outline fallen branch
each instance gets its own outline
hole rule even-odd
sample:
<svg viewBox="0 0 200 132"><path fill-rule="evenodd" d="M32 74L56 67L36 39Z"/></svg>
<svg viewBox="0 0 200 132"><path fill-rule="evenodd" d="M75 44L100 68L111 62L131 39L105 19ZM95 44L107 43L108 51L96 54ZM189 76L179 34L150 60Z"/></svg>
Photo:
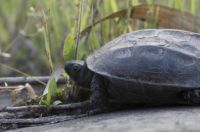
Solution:
<svg viewBox="0 0 200 132"><path fill-rule="evenodd" d="M0 124L38 124L55 123L65 121L79 118L87 116L87 114L80 114L82 115L68 116L55 116L45 117L35 118L19 119L0 119Z"/></svg>
<svg viewBox="0 0 200 132"><path fill-rule="evenodd" d="M15 116L15 114L14 113L2 112L0 114L0 120L3 119L8 119L16 117Z"/></svg>
<svg viewBox="0 0 200 132"><path fill-rule="evenodd" d="M21 111L26 111L41 110L62 110L73 109L82 108L86 107L90 105L90 101L84 101L86 102L73 103L69 104L57 105L45 106L47 105L30 105L26 106L10 107L6 107L0 110L0 112L11 112L15 113Z"/></svg>
<svg viewBox="0 0 200 132"><path fill-rule="evenodd" d="M24 83L35 84L39 84L40 81L41 83L42 81L44 86L45 85L51 77L52 76L36 76L34 77L12 77L0 78L0 85L4 85L4 83L6 83L10 85L20 85ZM67 82L68 80L68 78L64 77L60 77L57 82L59 84L63 84ZM37 81L39 80L39 82Z"/></svg>

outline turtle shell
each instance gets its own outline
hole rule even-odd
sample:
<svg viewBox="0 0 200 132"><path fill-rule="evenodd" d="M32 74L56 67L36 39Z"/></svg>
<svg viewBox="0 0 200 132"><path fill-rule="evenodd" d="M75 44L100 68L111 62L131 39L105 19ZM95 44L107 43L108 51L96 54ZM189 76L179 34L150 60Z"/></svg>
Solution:
<svg viewBox="0 0 200 132"><path fill-rule="evenodd" d="M101 48L96 51L85 60L90 70L96 73L110 78L114 78L121 79L125 81L131 81L155 85L181 86L182 87L200 87L200 34L190 32L181 30L169 29L147 29L129 33L118 37Z"/></svg>

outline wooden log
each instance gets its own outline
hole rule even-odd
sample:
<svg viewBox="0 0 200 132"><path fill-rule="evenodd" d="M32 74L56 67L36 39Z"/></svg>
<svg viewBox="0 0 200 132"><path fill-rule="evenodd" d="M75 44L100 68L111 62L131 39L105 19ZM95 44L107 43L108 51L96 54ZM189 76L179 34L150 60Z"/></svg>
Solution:
<svg viewBox="0 0 200 132"><path fill-rule="evenodd" d="M11 112L15 113L19 111L24 111L39 110L64 110L71 109L84 108L90 105L91 104L89 100L87 101L81 102L68 104L58 105L53 105L49 106L45 105L32 105L22 106L10 107L6 107L2 109L0 109L0 112Z"/></svg>
<svg viewBox="0 0 200 132"><path fill-rule="evenodd" d="M46 117L34 118L18 119L0 119L0 124L40 124L55 123L65 121L74 119L84 117L88 115L86 114L80 114L82 115L66 116L50 116Z"/></svg>

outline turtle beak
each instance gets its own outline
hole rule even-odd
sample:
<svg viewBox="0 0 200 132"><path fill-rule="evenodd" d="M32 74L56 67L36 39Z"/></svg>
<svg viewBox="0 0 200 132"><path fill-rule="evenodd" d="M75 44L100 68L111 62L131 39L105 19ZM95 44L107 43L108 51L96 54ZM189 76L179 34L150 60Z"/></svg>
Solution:
<svg viewBox="0 0 200 132"><path fill-rule="evenodd" d="M65 71L65 72L69 74L69 76L72 70L73 63L71 62L65 62L65 67L64 65Z"/></svg>
<svg viewBox="0 0 200 132"><path fill-rule="evenodd" d="M71 61L67 62L65 62L65 66L64 67L65 71L70 77L71 78L75 81L77 80L76 77L77 79L77 74L73 71L73 67L74 63Z"/></svg>

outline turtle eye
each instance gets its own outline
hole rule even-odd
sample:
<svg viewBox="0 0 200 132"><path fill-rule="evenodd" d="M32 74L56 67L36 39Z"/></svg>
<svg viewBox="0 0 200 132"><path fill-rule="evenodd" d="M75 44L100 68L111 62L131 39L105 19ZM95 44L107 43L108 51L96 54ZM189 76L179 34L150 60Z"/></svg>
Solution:
<svg viewBox="0 0 200 132"><path fill-rule="evenodd" d="M74 65L73 68L74 71L77 72L80 70L80 67L76 65Z"/></svg>

